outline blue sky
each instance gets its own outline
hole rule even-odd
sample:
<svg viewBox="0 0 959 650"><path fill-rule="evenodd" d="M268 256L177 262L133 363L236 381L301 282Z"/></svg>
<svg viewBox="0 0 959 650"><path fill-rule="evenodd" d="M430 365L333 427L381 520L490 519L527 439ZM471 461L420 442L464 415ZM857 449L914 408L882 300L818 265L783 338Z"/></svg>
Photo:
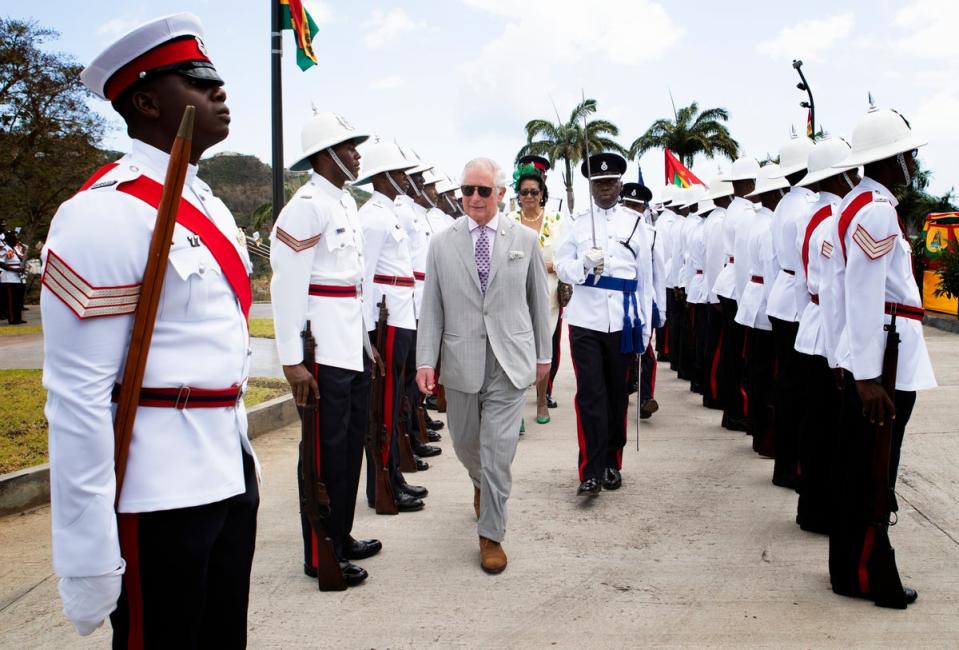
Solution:
<svg viewBox="0 0 959 650"><path fill-rule="evenodd" d="M929 143L921 156L934 173L932 190L940 192L959 183L959 127L959 52L953 44L959 31L959 3L949 0L810 1L790 3L607 0L602 3L560 0L460 0L389 2L303 0L321 27L314 46L321 63L304 73L296 67L291 33L284 38L284 141L287 165L298 156L300 127L311 114L311 105L343 114L360 129L398 140L455 177L467 159L485 154L508 166L524 140L523 125L533 117L553 117L553 101L564 118L583 92L599 101L600 116L621 126L620 142L626 147L657 118L671 115L670 90L678 106L697 99L701 107L722 106L731 111L730 130L748 154L761 158L778 150L788 137L791 124L801 131L807 118L790 60L800 57L816 98L818 120L831 134L849 137L857 120L867 111L866 93L871 90L879 106L900 109ZM91 0L79 11L75 2L48 0L31 4L6 0L3 15L33 19L62 33L54 47L86 63L114 38L149 18L189 9L204 21L208 51L226 82L233 119L230 138L216 149L249 153L270 161L269 0L131 0L121 3ZM640 160L647 183L656 190L663 182L663 152L653 151ZM129 143L107 103L91 102L113 126L105 144L122 150ZM705 180L729 165L728 161L697 159L692 170ZM558 173L549 178L554 196L562 192ZM634 160L628 173L631 179L637 174Z"/></svg>

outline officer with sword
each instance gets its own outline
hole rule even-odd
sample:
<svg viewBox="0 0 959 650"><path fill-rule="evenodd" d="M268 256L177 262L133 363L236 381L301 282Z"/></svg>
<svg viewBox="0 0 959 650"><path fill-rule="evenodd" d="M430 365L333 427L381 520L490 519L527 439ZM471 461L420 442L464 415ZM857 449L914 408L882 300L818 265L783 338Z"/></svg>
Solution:
<svg viewBox="0 0 959 650"><path fill-rule="evenodd" d="M648 346L651 336L653 277L651 248L642 215L618 205L627 161L614 152L589 155L580 170L589 181L591 199L588 209L572 215L565 239L556 253L556 270L561 280L573 285L573 293L565 312L570 328L570 344L577 386L575 401L579 447L578 469L580 483L576 495L596 497L603 489L615 490L621 487L622 451L626 442L626 420L628 404L627 370Z"/></svg>

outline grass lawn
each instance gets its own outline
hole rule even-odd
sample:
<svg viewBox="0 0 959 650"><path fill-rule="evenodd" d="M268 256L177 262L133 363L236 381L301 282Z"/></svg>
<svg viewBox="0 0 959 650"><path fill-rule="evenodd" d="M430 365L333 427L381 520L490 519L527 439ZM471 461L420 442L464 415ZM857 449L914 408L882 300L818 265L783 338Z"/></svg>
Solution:
<svg viewBox="0 0 959 650"><path fill-rule="evenodd" d="M47 428L43 410L46 394L41 384L41 370L0 370L0 431L0 474L18 470L47 462ZM284 379L256 377L250 379L248 392L245 398L247 408L290 392Z"/></svg>
<svg viewBox="0 0 959 650"><path fill-rule="evenodd" d="M26 324L24 325L0 325L0 336L9 336L31 334L37 334L42 332L42 328L40 324Z"/></svg>
<svg viewBox="0 0 959 650"><path fill-rule="evenodd" d="M275 338L274 325L273 319L250 319L249 323L250 337Z"/></svg>

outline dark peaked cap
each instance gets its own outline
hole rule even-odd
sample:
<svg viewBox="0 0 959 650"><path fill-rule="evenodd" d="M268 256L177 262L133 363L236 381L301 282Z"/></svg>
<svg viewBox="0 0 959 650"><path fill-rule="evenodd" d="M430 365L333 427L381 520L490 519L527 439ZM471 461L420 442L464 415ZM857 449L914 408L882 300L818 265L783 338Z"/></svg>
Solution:
<svg viewBox="0 0 959 650"><path fill-rule="evenodd" d="M652 193L650 189L639 183L632 182L624 184L620 197L624 200L639 202L649 202L652 198Z"/></svg>
<svg viewBox="0 0 959 650"><path fill-rule="evenodd" d="M599 180L613 178L621 178L625 172L627 167L627 162L623 157L615 153L607 152L591 155L588 160L589 164L589 171L587 165L587 161L584 161L581 166L581 172L584 177L590 178L590 180Z"/></svg>

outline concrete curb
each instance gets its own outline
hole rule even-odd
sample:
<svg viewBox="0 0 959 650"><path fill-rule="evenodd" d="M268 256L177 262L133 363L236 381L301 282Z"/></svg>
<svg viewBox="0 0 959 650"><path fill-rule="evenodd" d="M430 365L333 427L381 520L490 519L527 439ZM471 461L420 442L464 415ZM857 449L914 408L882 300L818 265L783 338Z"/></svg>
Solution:
<svg viewBox="0 0 959 650"><path fill-rule="evenodd" d="M48 503L50 498L49 473L49 463L0 475L0 516L18 513ZM298 419L298 413L291 395L287 394L262 403L248 410L248 435L251 440L272 431L292 423Z"/></svg>
<svg viewBox="0 0 959 650"><path fill-rule="evenodd" d="M923 320L923 324L931 327L950 332L959 334L959 318L942 316L932 317L926 315Z"/></svg>

